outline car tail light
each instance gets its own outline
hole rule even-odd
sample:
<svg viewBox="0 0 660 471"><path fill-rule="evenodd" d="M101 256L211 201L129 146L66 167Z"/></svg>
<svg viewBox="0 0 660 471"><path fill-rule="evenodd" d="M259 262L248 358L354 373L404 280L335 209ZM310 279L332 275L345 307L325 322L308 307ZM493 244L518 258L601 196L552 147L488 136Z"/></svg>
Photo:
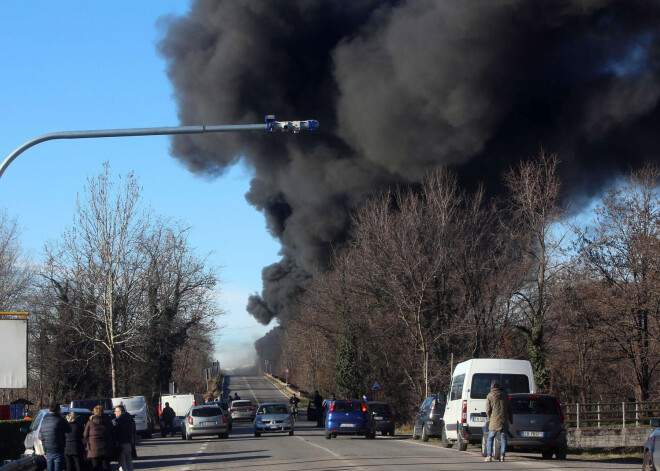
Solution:
<svg viewBox="0 0 660 471"><path fill-rule="evenodd" d="M394 422L394 420L395 420L393 416L390 416L388 420L392 422Z"/></svg>
<svg viewBox="0 0 660 471"><path fill-rule="evenodd" d="M530 399L537 399L540 397L537 395L528 395L527 398Z"/></svg>
<svg viewBox="0 0 660 471"><path fill-rule="evenodd" d="M330 408L330 412L334 412L335 403L333 402Z"/></svg>
<svg viewBox="0 0 660 471"><path fill-rule="evenodd" d="M463 400L462 403L461 423L465 424L466 422L467 424L467 400Z"/></svg>
<svg viewBox="0 0 660 471"><path fill-rule="evenodd" d="M223 415L222 418L223 419L223 423L226 423L226 419L227 419L226 415Z"/></svg>
<svg viewBox="0 0 660 471"><path fill-rule="evenodd" d="M42 437L41 432L39 432L38 437L39 440L42 441Z"/></svg>
<svg viewBox="0 0 660 471"><path fill-rule="evenodd" d="M559 413L561 421L563 422L564 420L564 415L558 398L555 398L555 399Z"/></svg>
<svg viewBox="0 0 660 471"><path fill-rule="evenodd" d="M435 423L434 420L430 419L427 423L432 426L436 424Z"/></svg>
<svg viewBox="0 0 660 471"><path fill-rule="evenodd" d="M194 417L190 416L188 418L188 423L191 425L193 425L193 418Z"/></svg>
<svg viewBox="0 0 660 471"><path fill-rule="evenodd" d="M365 413L367 412L367 408L365 403L362 403L362 412Z"/></svg>
<svg viewBox="0 0 660 471"><path fill-rule="evenodd" d="M193 402L193 406L196 406L197 405L195 399Z"/></svg>
<svg viewBox="0 0 660 471"><path fill-rule="evenodd" d="M252 405L251 410L255 410L255 406L253 406Z"/></svg>
<svg viewBox="0 0 660 471"><path fill-rule="evenodd" d="M236 411L236 409L234 408L230 408L230 412Z"/></svg>
<svg viewBox="0 0 660 471"><path fill-rule="evenodd" d="M158 413L159 417L162 416L162 404L159 404L158 409Z"/></svg>
<svg viewBox="0 0 660 471"><path fill-rule="evenodd" d="M434 410L435 409L436 401L434 400L431 405L430 408L432 410Z"/></svg>

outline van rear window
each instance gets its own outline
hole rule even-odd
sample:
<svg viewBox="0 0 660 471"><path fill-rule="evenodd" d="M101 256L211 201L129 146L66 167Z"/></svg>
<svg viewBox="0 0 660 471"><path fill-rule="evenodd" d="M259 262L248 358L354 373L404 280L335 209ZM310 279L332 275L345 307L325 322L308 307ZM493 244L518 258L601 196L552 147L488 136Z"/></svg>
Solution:
<svg viewBox="0 0 660 471"><path fill-rule="evenodd" d="M498 380L502 388L509 394L518 393L529 393L529 380L526 375L514 374L484 373L473 374L470 392L471 399L485 399L490 391L490 385L493 380Z"/></svg>

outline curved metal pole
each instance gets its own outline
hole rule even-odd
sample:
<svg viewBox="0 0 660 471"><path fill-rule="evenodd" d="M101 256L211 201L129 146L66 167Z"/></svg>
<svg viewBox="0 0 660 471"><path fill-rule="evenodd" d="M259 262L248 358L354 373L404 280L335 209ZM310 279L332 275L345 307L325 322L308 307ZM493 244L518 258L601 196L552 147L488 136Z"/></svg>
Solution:
<svg viewBox="0 0 660 471"><path fill-rule="evenodd" d="M275 121L275 115L266 115L265 124L225 125L213 125L143 128L112 129L106 130L72 131L50 133L39 136L26 142L13 151L0 165L0 178L13 160L26 150L42 142L59 139L73 139L138 136L191 134L217 132L240 131L251 131L260 130L271 132L278 130L285 132L290 131L297 133L303 130L313 131L317 129L319 124L317 120L293 121Z"/></svg>

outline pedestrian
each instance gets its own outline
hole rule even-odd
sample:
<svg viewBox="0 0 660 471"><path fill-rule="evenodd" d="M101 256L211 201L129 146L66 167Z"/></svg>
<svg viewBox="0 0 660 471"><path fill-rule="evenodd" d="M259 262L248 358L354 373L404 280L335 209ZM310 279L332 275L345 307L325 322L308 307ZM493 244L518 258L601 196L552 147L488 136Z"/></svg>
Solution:
<svg viewBox="0 0 660 471"><path fill-rule="evenodd" d="M84 428L84 424L81 423L79 418L75 412L70 412L66 415L66 419L72 431L65 433L66 441L64 452L67 471L83 471L84 449L82 440Z"/></svg>
<svg viewBox="0 0 660 471"><path fill-rule="evenodd" d="M298 405L300 401L300 399L295 395L297 394L293 393L289 401L291 407L291 411L295 421L296 419L297 421L298 409Z"/></svg>
<svg viewBox="0 0 660 471"><path fill-rule="evenodd" d="M315 390L315 394L313 400L315 407L317 423L317 427L324 427L323 420L323 399L320 394L318 390Z"/></svg>
<svg viewBox="0 0 660 471"><path fill-rule="evenodd" d="M110 462L115 456L115 437L111 420L104 412L103 406L99 405L94 407L93 413L86 425L83 436L87 441L87 457L92 461L92 469L95 471L101 470L106 471L110 471Z"/></svg>
<svg viewBox="0 0 660 471"><path fill-rule="evenodd" d="M115 419L112 420L115 433L116 440L118 447L118 460L121 471L133 471L132 454L132 448L134 428L135 427L133 418L126 411L124 405L117 405L114 409Z"/></svg>
<svg viewBox="0 0 660 471"><path fill-rule="evenodd" d="M505 461L505 457L507 442L507 433L509 428L509 424L513 422L513 417L508 395L505 390L502 389L498 380L491 381L491 390L487 396L486 401L486 412L489 423L489 428L487 442L487 456L485 461L490 462L492 459L493 443L496 435L499 434L501 440L500 457L500 461Z"/></svg>
<svg viewBox="0 0 660 471"><path fill-rule="evenodd" d="M40 433L45 453L47 457L47 471L62 471L64 468L64 455L66 444L66 433L71 432L71 428L68 422L62 417L60 407L58 403L51 403L49 406L49 411L44 417L41 426L41 431Z"/></svg>
<svg viewBox="0 0 660 471"><path fill-rule="evenodd" d="M234 394L234 397L232 398L232 402L238 400L240 400L241 399L239 395L238 395L236 391Z"/></svg>
<svg viewBox="0 0 660 471"><path fill-rule="evenodd" d="M174 410L169 406L169 402L165 402L165 408L162 409L161 416L161 436L164 437L166 436L168 431L171 431L173 437L174 436L173 421L176 414Z"/></svg>

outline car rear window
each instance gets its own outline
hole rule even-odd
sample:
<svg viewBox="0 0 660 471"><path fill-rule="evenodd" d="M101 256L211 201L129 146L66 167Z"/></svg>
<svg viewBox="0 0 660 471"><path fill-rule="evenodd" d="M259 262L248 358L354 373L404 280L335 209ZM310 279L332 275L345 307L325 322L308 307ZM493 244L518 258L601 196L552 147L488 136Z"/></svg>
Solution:
<svg viewBox="0 0 660 471"><path fill-rule="evenodd" d="M470 393L471 399L485 399L490 391L490 385L493 380L498 380L505 391L510 394L519 393L529 393L529 380L527 376L522 374L479 373L473 375Z"/></svg>
<svg viewBox="0 0 660 471"><path fill-rule="evenodd" d="M210 407L194 408L191 415L194 417L212 417L222 415L223 413L221 408L214 406Z"/></svg>
<svg viewBox="0 0 660 471"><path fill-rule="evenodd" d="M236 400L232 402L232 407L250 407L251 405L251 401L247 400Z"/></svg>
<svg viewBox="0 0 660 471"><path fill-rule="evenodd" d="M362 412L362 402L334 402L334 412Z"/></svg>
<svg viewBox="0 0 660 471"><path fill-rule="evenodd" d="M514 397L510 399L513 414L527 414L550 415L559 415L559 412L555 398L532 396L527 396L525 397Z"/></svg>
<svg viewBox="0 0 660 471"><path fill-rule="evenodd" d="M392 413L390 409L389 404L370 404L370 407L373 412L381 414L387 414Z"/></svg>

